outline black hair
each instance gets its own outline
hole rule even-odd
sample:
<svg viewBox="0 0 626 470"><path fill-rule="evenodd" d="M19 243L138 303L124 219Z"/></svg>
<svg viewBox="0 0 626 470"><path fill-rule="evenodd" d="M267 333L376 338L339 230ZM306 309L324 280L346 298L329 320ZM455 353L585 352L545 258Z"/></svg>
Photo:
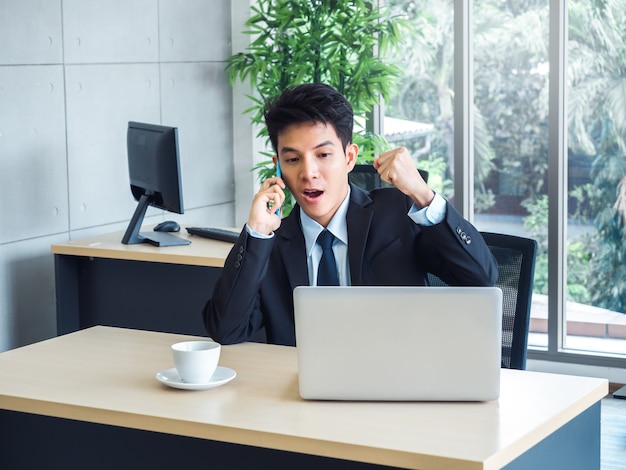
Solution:
<svg viewBox="0 0 626 470"><path fill-rule="evenodd" d="M314 83L312 84L302 84L285 89L282 94L269 100L265 103L264 116L271 143L275 152L278 152L278 135L291 125L308 122L315 123L332 124L345 149L352 142L353 122L353 108L343 95L330 86L322 83Z"/></svg>

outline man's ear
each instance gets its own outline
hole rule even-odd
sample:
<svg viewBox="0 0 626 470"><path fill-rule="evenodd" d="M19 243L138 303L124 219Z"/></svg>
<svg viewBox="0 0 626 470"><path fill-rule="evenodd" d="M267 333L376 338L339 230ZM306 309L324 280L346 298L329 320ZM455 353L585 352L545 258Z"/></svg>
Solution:
<svg viewBox="0 0 626 470"><path fill-rule="evenodd" d="M346 155L346 160L348 172L352 171L356 163L359 151L358 145L354 143L351 143L347 145L345 153Z"/></svg>

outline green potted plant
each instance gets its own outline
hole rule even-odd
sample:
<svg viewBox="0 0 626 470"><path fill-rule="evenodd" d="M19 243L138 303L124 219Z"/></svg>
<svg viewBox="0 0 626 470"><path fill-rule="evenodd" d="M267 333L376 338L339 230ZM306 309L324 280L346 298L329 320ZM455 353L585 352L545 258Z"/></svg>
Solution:
<svg viewBox="0 0 626 470"><path fill-rule="evenodd" d="M384 62L385 55L393 52L399 46L402 33L408 26L402 18L391 16L384 7L375 6L375 2L360 0L259 0L252 8L252 14L245 24L245 33L253 35L254 39L245 51L231 56L228 60L227 69L231 83L248 81L254 93L250 97L254 105L245 112L250 113L252 123L260 126L260 136L268 137L263 120L264 102L290 86L303 83L324 82L334 87L345 96L353 106L356 118L354 140L361 149L359 162L369 162L388 146L385 139L366 129L367 116L380 101L381 97L387 99L398 83L401 73L399 67ZM275 170L269 151L266 159L254 167L260 181L272 176ZM284 213L288 213L294 201L288 196Z"/></svg>

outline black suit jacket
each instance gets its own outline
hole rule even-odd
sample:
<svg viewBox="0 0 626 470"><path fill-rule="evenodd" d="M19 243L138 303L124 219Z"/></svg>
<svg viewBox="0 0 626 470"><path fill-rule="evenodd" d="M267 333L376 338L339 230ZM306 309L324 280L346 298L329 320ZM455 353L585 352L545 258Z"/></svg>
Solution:
<svg viewBox="0 0 626 470"><path fill-rule="evenodd" d="M352 285L428 285L427 272L432 272L450 285L492 286L497 278L497 264L478 231L451 206L447 203L445 220L433 226L419 226L406 215L412 204L412 200L394 188L378 189L368 193L352 184L349 208L347 212L348 254ZM264 328L267 341L274 344L295 345L293 302L293 289L297 286L309 284L304 235L300 226L300 208L296 206L271 239L261 239L250 236L243 230L226 260L222 274L215 286L212 298L206 304L203 315L208 334L216 341L225 344L247 341Z"/></svg>

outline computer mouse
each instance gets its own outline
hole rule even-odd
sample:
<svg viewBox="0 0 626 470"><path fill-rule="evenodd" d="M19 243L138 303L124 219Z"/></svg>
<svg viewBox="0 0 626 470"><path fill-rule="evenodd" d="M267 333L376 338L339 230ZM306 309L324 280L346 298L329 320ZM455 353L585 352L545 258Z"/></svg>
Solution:
<svg viewBox="0 0 626 470"><path fill-rule="evenodd" d="M176 232L180 231L180 225L175 221L173 221L169 220L171 221L166 221L162 222L155 226L153 230L155 231L166 232Z"/></svg>

